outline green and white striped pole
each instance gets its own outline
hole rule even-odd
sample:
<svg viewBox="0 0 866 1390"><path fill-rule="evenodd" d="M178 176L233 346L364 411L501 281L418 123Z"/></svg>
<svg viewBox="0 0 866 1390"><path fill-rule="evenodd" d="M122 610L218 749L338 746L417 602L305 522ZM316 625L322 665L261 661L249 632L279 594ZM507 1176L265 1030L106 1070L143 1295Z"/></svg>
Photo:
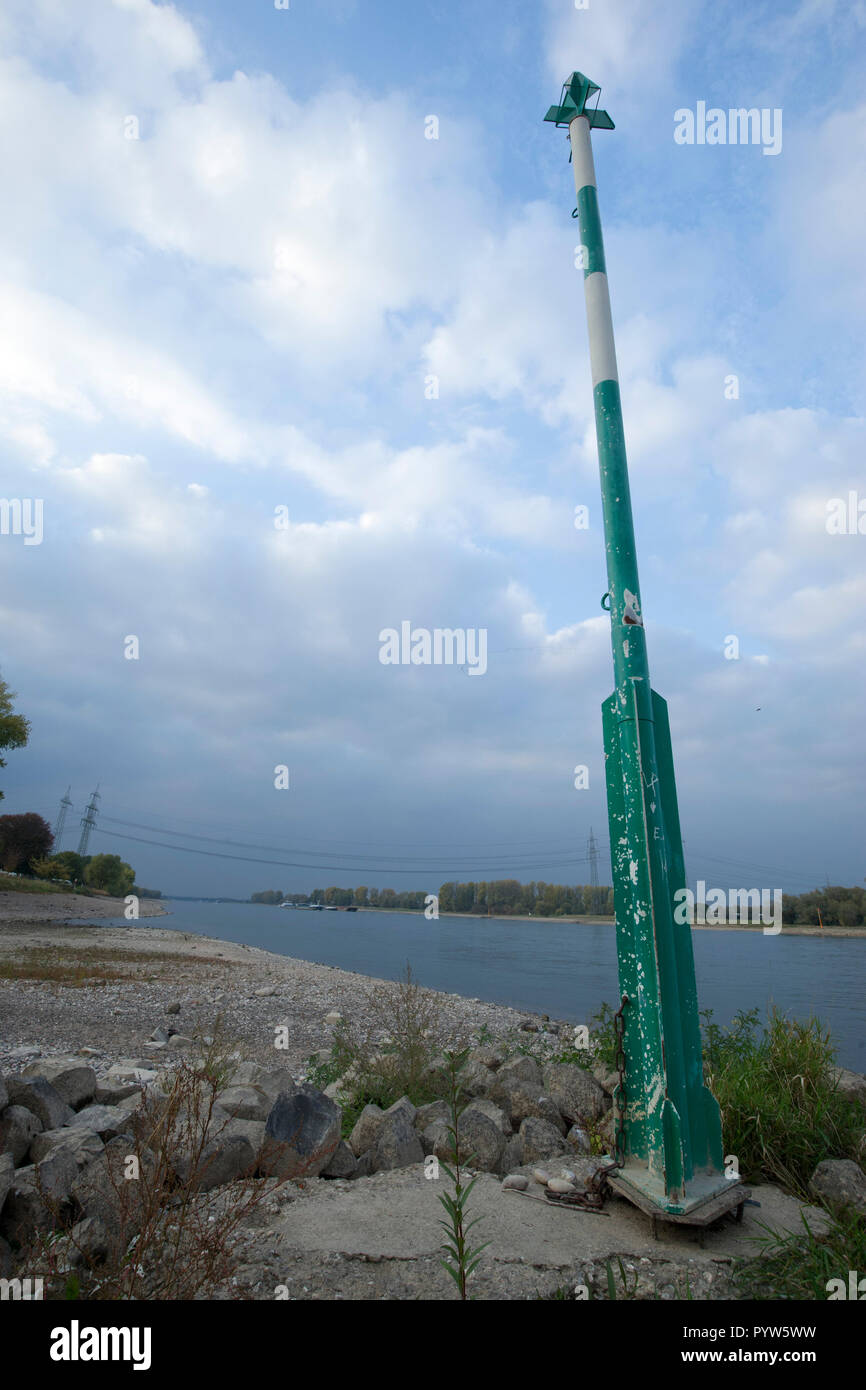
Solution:
<svg viewBox="0 0 866 1390"><path fill-rule="evenodd" d="M686 885L666 702L651 689L636 554L615 347L590 133L592 128L614 129L607 112L586 108L598 85L576 72L564 86L559 105L550 108L545 119L568 128L577 199L605 533L608 591L601 603L611 614L615 691L602 706L611 855L615 901L625 1063L623 1083L614 1094L618 1136L613 1157L622 1167L611 1185L647 1210L684 1216L736 1185L725 1178L719 1107L703 1081L702 1053L690 922L679 926L674 919L674 892Z"/></svg>

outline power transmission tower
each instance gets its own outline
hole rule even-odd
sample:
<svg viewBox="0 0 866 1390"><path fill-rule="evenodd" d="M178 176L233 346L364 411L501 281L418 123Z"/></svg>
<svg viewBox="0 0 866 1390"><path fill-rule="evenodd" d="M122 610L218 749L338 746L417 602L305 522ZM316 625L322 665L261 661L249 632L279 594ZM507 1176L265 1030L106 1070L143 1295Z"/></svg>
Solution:
<svg viewBox="0 0 866 1390"><path fill-rule="evenodd" d="M90 802L85 809L85 813L80 822L82 830L77 853L82 857L86 855L90 833L95 824L95 820L98 810L96 803L99 798L98 783L97 788L92 794Z"/></svg>
<svg viewBox="0 0 866 1390"><path fill-rule="evenodd" d="M65 824L65 821L68 810L72 808L72 804L70 797L71 786L67 788L65 796L61 800L54 830L54 853L60 849Z"/></svg>
<svg viewBox="0 0 866 1390"><path fill-rule="evenodd" d="M591 826L587 847L587 852L590 866L591 906L591 912L599 912L599 896L598 849L593 830Z"/></svg>

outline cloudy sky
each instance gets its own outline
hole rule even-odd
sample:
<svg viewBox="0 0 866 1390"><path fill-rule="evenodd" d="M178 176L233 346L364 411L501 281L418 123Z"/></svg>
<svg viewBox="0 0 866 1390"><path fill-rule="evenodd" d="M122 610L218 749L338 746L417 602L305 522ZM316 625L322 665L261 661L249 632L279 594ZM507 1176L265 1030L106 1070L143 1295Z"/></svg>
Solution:
<svg viewBox="0 0 866 1390"><path fill-rule="evenodd" d="M724 887L863 882L865 535L827 532L828 501L864 496L865 4L860 0L768 0L721 6L706 0L538 0L293 0L285 11L269 0L6 0L0 18L0 123L5 209L0 224L0 444L3 497L43 500L43 540L0 534L0 668L33 726L29 748L8 755L3 811L38 810L52 821L68 784L74 805L62 847L76 848L80 811L98 781L103 815L89 848L128 857L142 882L170 891L233 894L354 883L435 889L445 877L587 881L586 838L593 825L609 882L600 705L613 683L591 388L567 138L542 118L574 68L598 81L617 130L594 135L624 406L651 672L670 709L688 873ZM487 672L381 664L379 632L402 624L487 630ZM676 142L676 111L781 110L782 147ZM589 788L574 788L576 765L589 768Z"/></svg>

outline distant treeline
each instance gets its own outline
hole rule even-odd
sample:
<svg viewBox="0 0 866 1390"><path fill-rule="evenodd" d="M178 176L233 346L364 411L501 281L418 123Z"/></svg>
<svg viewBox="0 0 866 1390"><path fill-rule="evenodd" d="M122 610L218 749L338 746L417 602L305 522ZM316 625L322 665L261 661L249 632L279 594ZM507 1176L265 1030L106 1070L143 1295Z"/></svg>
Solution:
<svg viewBox="0 0 866 1390"><path fill-rule="evenodd" d="M606 887L553 885L542 881L523 884L513 879L464 883L450 882L442 884L438 889L439 911L477 914L557 916L584 914L613 915L613 890ZM326 889L315 889L311 894L289 893L273 890L251 894L251 901L273 905L285 901L304 904L317 903L338 906L352 905L379 909L423 910L430 890L402 890L370 888L362 885L353 889L333 886Z"/></svg>
<svg viewBox="0 0 866 1390"><path fill-rule="evenodd" d="M581 915L613 916L613 888L582 885L569 886L536 881L524 885L513 879L464 883L450 882L439 885L439 911L482 915L559 917ZM846 927L866 926L866 890L859 887L829 886L798 895L783 895L783 925L838 925ZM307 894L270 890L251 894L251 902L275 905L285 901L304 904L319 903L336 906L357 906L379 909L424 910L428 890L415 891L371 888L362 885L353 889L334 886Z"/></svg>

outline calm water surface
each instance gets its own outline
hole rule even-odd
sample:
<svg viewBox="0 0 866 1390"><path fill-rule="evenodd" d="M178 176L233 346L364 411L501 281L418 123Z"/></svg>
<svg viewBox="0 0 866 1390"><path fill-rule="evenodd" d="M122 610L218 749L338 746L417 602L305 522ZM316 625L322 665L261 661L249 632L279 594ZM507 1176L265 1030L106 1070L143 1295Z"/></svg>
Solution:
<svg viewBox="0 0 866 1390"><path fill-rule="evenodd" d="M398 979L409 961L419 981L428 987L584 1023L602 1002L618 999L615 930L610 924L517 923L499 919L444 918L428 922L422 914L318 912L296 911L262 905L165 902L171 916L145 919L138 923L211 936L386 979ZM831 1030L838 1045L840 1064L866 1073L866 939L764 935L760 932L703 930L693 933L700 1006L714 1010L714 1021L727 1025L739 1009L778 1007L798 1018L814 1011Z"/></svg>

